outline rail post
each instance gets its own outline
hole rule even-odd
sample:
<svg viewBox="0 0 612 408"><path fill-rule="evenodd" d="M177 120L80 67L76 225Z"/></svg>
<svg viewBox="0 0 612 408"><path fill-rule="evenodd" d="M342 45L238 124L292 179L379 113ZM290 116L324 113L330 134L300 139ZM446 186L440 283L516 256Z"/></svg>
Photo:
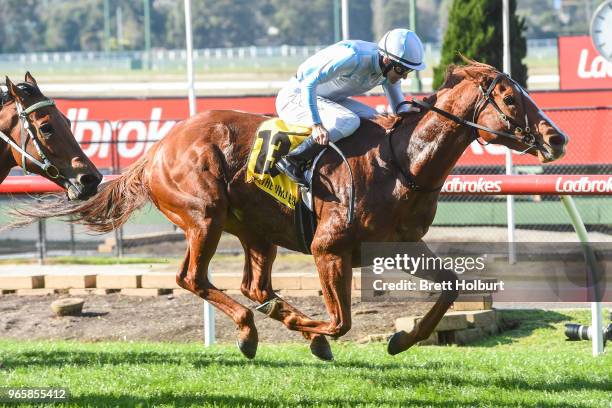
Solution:
<svg viewBox="0 0 612 408"><path fill-rule="evenodd" d="M205 347L209 347L215 343L215 311L213 306L208 302L204 301L203 305L204 319L203 318L204 341ZM212 270L213 269L209 268L207 273L209 282L211 282Z"/></svg>
<svg viewBox="0 0 612 408"><path fill-rule="evenodd" d="M602 305L599 291L597 285L598 278L595 272L597 268L595 257L589 244L588 234L585 227L582 219L573 199L571 195L562 195L560 197L565 209L569 216L573 226L580 241L583 245L588 271L590 275L590 280L592 287L592 295L595 301L591 302L592 355L595 356L602 354L604 349L602 327L603 329Z"/></svg>

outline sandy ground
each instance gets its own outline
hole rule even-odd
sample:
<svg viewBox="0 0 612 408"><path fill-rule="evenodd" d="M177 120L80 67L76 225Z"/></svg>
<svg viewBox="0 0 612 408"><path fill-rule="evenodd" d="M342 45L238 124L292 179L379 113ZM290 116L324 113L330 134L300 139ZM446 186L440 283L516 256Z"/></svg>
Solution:
<svg viewBox="0 0 612 408"><path fill-rule="evenodd" d="M80 316L56 317L51 310L50 303L67 295L37 296L26 296L8 295L0 296L0 338L31 340L43 339L60 340L75 340L88 342L109 341L155 341L184 342L203 341L203 301L188 292L184 294L143 298L114 294L100 296L92 295L85 297L83 312ZM363 302L356 298L352 302L353 327L340 341L365 341L373 335L380 341L394 331L394 320L399 317L424 314L432 305L431 303L403 302ZM254 311L260 342L270 343L305 342L301 334L288 330L280 323ZM286 297L288 301L311 317L317 319L328 319L321 297ZM217 310L215 316L217 343L234 343L237 334L235 326L229 318ZM588 308L589 304L571 303L544 304L540 303L504 303L495 306L506 309L525 308L557 309L570 308ZM256 304L241 296L232 297L253 310ZM609 310L612 304L608 303L604 306ZM606 322L609 315L604 313Z"/></svg>
<svg viewBox="0 0 612 408"><path fill-rule="evenodd" d="M93 342L106 340L119 341L176 341L180 342L199 341L203 340L203 301L188 293L175 296L162 296L147 298L132 297L116 294L86 297L82 316L56 317L50 309L50 303L63 295L43 296L27 296L7 295L0 297L0 338L21 339L70 339ZM342 340L360 340L371 334L393 333L395 318L424 312L432 305L425 303L366 303L354 298L352 306L353 312L353 328ZM300 333L289 331L280 323L254 311L260 341L269 343L299 341L304 341ZM292 304L315 319L328 319L321 297L286 298ZM215 320L217 341L221 343L233 343L236 335L235 325L228 317L217 311ZM248 307L255 308L255 304L239 296L233 297Z"/></svg>
<svg viewBox="0 0 612 408"><path fill-rule="evenodd" d="M51 302L66 295L40 296L26 296L8 295L0 296L0 338L23 339L73 339L81 341L101 341L105 340L122 341L201 341L203 337L203 301L191 294L187 293L179 295L143 298L114 294L103 296L87 296L83 315L76 317L55 317L50 308ZM431 303L366 303L355 297L352 304L353 328L341 340L361 340L369 335L393 333L395 318L412 315L422 315L431 307ZM289 331L280 323L269 318L258 312L254 312L261 342L273 342L304 341L299 333ZM284 252L277 257L272 276L277 272L316 273L311 256ZM287 298L293 304L314 319L328 319L321 297ZM225 254L215 256L211 265L214 272L230 272L241 273L244 259L242 254L232 255ZM233 343L236 335L235 325L228 317L217 311L216 316L216 336L220 343ZM500 304L495 307L512 308L537 308L554 309L571 307L584 308L589 304ZM163 253L183 253L184 243L157 245L157 251ZM232 237L225 235L221 247L225 249L240 249L240 244ZM156 265L157 271L174 272L178 269L178 263ZM235 296L236 300L253 309L256 304L240 296ZM120 271L126 272L130 267L112 265ZM15 270L23 272L27 265L15 265ZM442 230L438 232L443 241L446 231ZM56 265L55 269L61 270L62 265Z"/></svg>

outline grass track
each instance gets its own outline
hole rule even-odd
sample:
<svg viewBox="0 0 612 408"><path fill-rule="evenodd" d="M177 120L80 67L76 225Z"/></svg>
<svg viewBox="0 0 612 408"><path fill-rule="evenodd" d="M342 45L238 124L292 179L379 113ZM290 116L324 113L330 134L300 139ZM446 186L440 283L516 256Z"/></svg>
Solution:
<svg viewBox="0 0 612 408"><path fill-rule="evenodd" d="M4 365L0 372L0 386L66 386L71 392L70 406L317 406L325 405L414 406L452 407L456 406L593 407L610 407L612 400L612 356L609 351L600 358L590 357L590 342L564 342L563 323L571 320L588 324L589 312L505 312L507 318L521 320L520 328L468 347L419 347L394 357L387 356L383 343L360 345L339 342L333 345L337 361L330 363L319 362L311 357L305 344L261 345L255 360L246 361L233 345L222 345L206 350L199 344L128 343L20 342L0 340L0 359Z"/></svg>

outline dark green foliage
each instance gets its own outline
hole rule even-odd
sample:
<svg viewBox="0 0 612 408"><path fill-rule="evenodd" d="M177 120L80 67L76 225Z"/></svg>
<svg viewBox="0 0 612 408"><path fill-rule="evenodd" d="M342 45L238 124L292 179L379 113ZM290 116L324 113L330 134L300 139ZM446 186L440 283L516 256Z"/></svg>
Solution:
<svg viewBox="0 0 612 408"><path fill-rule="evenodd" d="M273 25L279 29L277 42L281 44L296 45L322 45L334 43L334 0L313 0L309 1L295 0L271 0L271 5L275 12L269 23ZM351 0L349 4L350 38L368 41L373 41L372 24L372 11L369 0Z"/></svg>
<svg viewBox="0 0 612 408"><path fill-rule="evenodd" d="M103 48L103 30L98 29L103 26L104 17L102 7L97 7L99 0L84 0L86 1L75 2L55 7L50 7L41 17L42 26L46 28L44 35L48 49L55 51L68 51L95 50Z"/></svg>
<svg viewBox="0 0 612 408"><path fill-rule="evenodd" d="M272 5L275 11L270 23L279 29L278 42L282 44L295 45L311 45L328 44L333 43L334 39L333 7L332 9L333 0L312 0L308 1L296 0L272 0Z"/></svg>
<svg viewBox="0 0 612 408"><path fill-rule="evenodd" d="M104 49L104 2L109 2L110 49L139 50L144 49L144 0L0 0L0 53L55 51L99 51ZM312 45L324 45L334 42L334 0L192 0L192 25L194 48L234 47L265 44ZM185 44L184 17L183 1L174 0L149 0L151 17L151 44L153 48L183 48ZM350 36L354 39L373 40L371 0L350 0ZM122 41L118 40L117 11L120 7L122 18ZM271 36L267 34L270 27L279 28L279 35Z"/></svg>
<svg viewBox="0 0 612 408"><path fill-rule="evenodd" d="M453 63L457 64L462 63L459 52L469 58L492 65L501 71L503 66L502 2L486 0L454 0L449 15L449 24L445 34L442 48L440 65L434 68L434 81L433 86L435 90L442 84L447 65ZM525 87L527 79L527 68L523 61L526 54L526 40L524 34L524 19L519 17L515 14L516 6L516 0L510 0L511 76Z"/></svg>
<svg viewBox="0 0 612 408"><path fill-rule="evenodd" d="M36 48L38 44L44 43L39 14L37 11L38 2L35 0L0 0L0 52L11 53L15 53L32 50Z"/></svg>
<svg viewBox="0 0 612 408"><path fill-rule="evenodd" d="M245 46L253 44L253 40L263 35L264 28L257 19L259 3L248 0L193 0L192 5L192 22L193 44L194 48L213 48ZM169 7L167 16L165 46L167 48L183 48L185 43L185 35L184 26L185 22L184 11L181 1L180 7Z"/></svg>

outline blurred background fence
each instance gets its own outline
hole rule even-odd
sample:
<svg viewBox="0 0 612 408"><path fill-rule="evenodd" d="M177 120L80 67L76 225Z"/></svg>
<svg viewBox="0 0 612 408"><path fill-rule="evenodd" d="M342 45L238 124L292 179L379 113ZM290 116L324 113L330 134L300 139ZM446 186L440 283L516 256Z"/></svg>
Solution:
<svg viewBox="0 0 612 408"><path fill-rule="evenodd" d="M53 52L31 53L10 53L0 54L0 70L10 72L21 64L27 65L33 72L84 71L99 70L115 72L119 69L136 69L171 70L184 71L186 56L185 49L171 50L92 52ZM226 48L214 48L194 50L193 56L197 66L206 69L219 68L224 69L229 68L254 69L270 66L276 70L280 67L294 68L306 58L325 47L323 46L257 46ZM556 58L556 38L545 40L533 40L527 43L532 54L542 57ZM426 43L426 54L430 60L439 60L440 44Z"/></svg>
<svg viewBox="0 0 612 408"><path fill-rule="evenodd" d="M101 74L126 75L138 75L142 81L151 75L183 74L187 52L183 49L170 50L164 49L154 49L149 51L73 52L5 53L0 53L0 71L11 76L23 76L22 67L27 67L31 72L41 75L97 75ZM234 73L238 72L276 75L285 80L286 75L295 71L299 64L325 46L257 46L226 48L213 48L193 50L195 72L213 74ZM539 75L556 75L558 58L557 39L552 39L533 39L527 41L527 54L525 62L530 68L532 79L530 85L532 89L539 83ZM425 61L428 68L423 72L425 89L431 89L431 68L440 62L441 43L425 43ZM541 87L555 86L554 81L546 80Z"/></svg>
<svg viewBox="0 0 612 408"><path fill-rule="evenodd" d="M124 228L114 234L92 235L80 227L53 220L47 222L44 243L40 242L41 226L35 225L3 233L0 248L0 257L32 257L44 248L50 255L87 255L96 254L174 257L182 255L184 250L181 232L176 230L154 207L148 205L135 215ZM434 225L425 239L451 241L457 240L497 242L506 240L506 196L446 196L442 195ZM589 135L612 128L612 107L545 109L546 114L578 143L571 143L570 147L577 157L585 158L583 163L540 165L516 165L517 174L612 174L612 161L595 163L590 159L603 149L607 153L599 156L612 158L609 145L589 142ZM573 241L577 240L558 196L534 195L516 197L515 209L518 241ZM150 120L131 120L127 121L76 121L75 126L95 125L110 132L103 142L82 141L81 145L87 154L107 158L99 168L104 174L118 174L159 139L149 137L149 131L134 132L135 137L125 138L120 129L137 129L151 125ZM609 241L612 237L612 197L575 197L576 203L593 241ZM482 165L456 166L452 174L505 174L503 165ZM8 221L8 208L17 204L24 205L37 198L24 196L0 196L0 225ZM241 245L224 236L221 251L239 252ZM14 168L13 175L19 175L19 170Z"/></svg>

